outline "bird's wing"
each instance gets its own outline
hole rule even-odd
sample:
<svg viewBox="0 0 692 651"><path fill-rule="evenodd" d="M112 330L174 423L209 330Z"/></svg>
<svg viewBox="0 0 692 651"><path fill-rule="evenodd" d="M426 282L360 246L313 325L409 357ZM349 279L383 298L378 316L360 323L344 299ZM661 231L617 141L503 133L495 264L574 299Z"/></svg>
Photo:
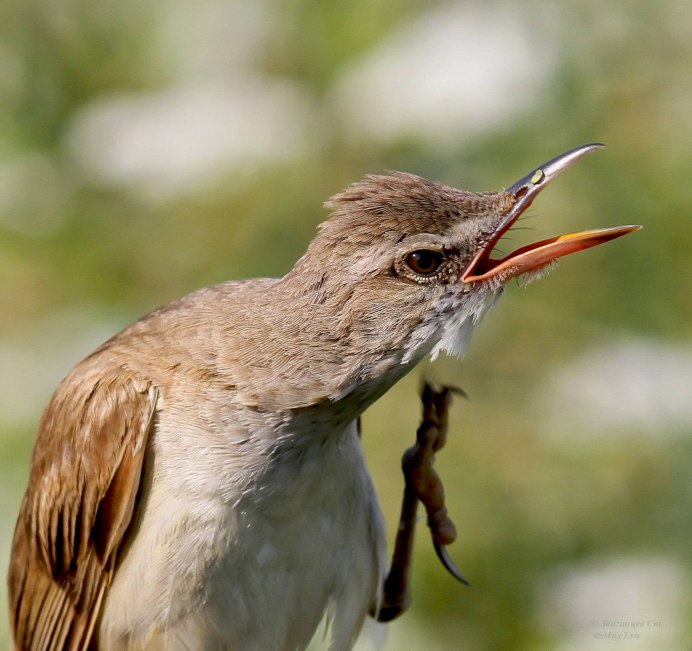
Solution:
<svg viewBox="0 0 692 651"><path fill-rule="evenodd" d="M147 381L122 369L106 374L77 368L59 387L43 415L34 450L28 488L23 500L15 533L9 572L10 616L17 651L81 651L88 648L93 637L105 594L112 580L125 534L133 519L148 438L154 423L158 390Z"/></svg>

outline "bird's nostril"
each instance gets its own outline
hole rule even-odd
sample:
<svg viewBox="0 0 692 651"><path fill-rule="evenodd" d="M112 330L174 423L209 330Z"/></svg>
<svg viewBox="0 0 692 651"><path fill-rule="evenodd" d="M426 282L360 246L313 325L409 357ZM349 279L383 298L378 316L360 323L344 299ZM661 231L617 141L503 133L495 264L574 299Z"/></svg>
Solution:
<svg viewBox="0 0 692 651"><path fill-rule="evenodd" d="M514 194L515 199L518 200L522 199L528 192L528 188L527 186L523 186L517 190Z"/></svg>

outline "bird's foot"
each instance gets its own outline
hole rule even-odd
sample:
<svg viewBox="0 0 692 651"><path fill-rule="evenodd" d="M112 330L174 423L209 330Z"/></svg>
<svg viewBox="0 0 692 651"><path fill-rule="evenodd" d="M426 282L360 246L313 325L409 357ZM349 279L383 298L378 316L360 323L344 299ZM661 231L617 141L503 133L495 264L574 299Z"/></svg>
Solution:
<svg viewBox="0 0 692 651"><path fill-rule="evenodd" d="M390 568L383 586L381 600L371 608L370 614L381 622L388 622L402 614L411 603L410 576L413 554L413 543L417 519L417 510L419 501L424 505L436 553L444 566L453 576L464 583L468 582L457 568L447 553L446 546L456 539L456 529L448 515L445 503L442 481L433 467L436 452L443 447L446 441L449 408L453 393L465 395L463 391L454 387L443 387L439 392L426 383L422 391L423 419L417 431L416 444L407 450L402 457L402 466L405 483L398 529Z"/></svg>
<svg viewBox="0 0 692 651"><path fill-rule="evenodd" d="M461 389L445 385L438 391L429 384L425 383L421 397L423 405L423 420L417 431L417 443L406 451L402 459L402 466L406 484L415 494L426 510L427 520L435 550L444 567L458 580L468 585L468 581L460 572L449 556L445 547L455 541L457 536L456 528L449 516L445 503L444 487L441 478L434 468L435 454L446 444L448 425L448 413L453 394L466 395Z"/></svg>

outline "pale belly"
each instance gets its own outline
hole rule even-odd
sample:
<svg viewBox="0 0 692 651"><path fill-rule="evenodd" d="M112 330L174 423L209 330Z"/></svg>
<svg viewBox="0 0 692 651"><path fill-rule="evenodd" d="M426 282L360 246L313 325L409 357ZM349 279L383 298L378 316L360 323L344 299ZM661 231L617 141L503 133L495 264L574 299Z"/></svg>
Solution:
<svg viewBox="0 0 692 651"><path fill-rule="evenodd" d="M153 490L139 532L109 590L99 631L101 649L131 649L277 651L305 648L324 616L331 618L329 637L333 650L350 648L380 587L385 564L384 524L353 423L346 432L311 446L288 449L249 484L243 494L209 494L208 483L196 475L194 482L171 479L169 485Z"/></svg>

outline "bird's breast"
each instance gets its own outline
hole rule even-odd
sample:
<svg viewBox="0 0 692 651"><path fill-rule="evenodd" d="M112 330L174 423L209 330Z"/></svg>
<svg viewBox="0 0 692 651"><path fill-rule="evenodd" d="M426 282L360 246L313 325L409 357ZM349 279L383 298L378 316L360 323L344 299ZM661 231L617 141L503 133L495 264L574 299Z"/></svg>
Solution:
<svg viewBox="0 0 692 651"><path fill-rule="evenodd" d="M384 569L384 524L353 421L336 432L315 421L311 432L302 423L299 437L292 435L289 427L278 439L260 431L232 431L224 438L207 432L205 437L190 436L198 443L182 452L175 449L182 438L166 431L165 419L155 443L154 460L140 531L115 578L106 603L101 628L101 639L125 639L127 648L158 648L233 649L292 649L306 646L323 617L331 615L335 648L348 648L377 592Z"/></svg>

